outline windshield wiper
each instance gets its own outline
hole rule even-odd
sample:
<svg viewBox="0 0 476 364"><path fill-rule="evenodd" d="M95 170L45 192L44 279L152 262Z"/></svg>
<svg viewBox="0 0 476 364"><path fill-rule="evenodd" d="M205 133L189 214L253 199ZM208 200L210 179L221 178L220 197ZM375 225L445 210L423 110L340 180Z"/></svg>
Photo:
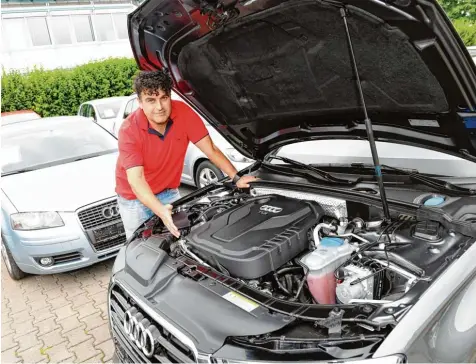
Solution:
<svg viewBox="0 0 476 364"><path fill-rule="evenodd" d="M323 180L330 183L334 184L338 184L348 186L352 186L361 182L363 178L359 177L354 180L343 179L336 177L329 173L325 171L310 165L305 164L292 159L280 156L276 156L270 155L267 159L273 159L280 160L286 163L308 171L309 172L300 172L307 176L319 180ZM280 165L265 163L269 166L280 167Z"/></svg>
<svg viewBox="0 0 476 364"><path fill-rule="evenodd" d="M404 175L408 176L412 180L417 181L426 186L431 187L439 191L461 194L466 195L476 195L476 190L463 187L453 184L444 180L421 174L417 169L408 170L390 166L389 165L381 164L382 172L391 171L397 172ZM357 164L352 164L352 167L361 168L373 168L373 166L367 166L364 164Z"/></svg>

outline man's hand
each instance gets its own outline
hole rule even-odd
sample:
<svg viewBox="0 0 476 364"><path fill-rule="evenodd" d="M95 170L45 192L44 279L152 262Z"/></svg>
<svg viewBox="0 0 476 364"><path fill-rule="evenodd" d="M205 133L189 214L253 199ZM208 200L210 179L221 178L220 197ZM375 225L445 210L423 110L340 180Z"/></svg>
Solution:
<svg viewBox="0 0 476 364"><path fill-rule="evenodd" d="M240 188L248 188L250 182L254 182L258 180L258 178L254 176L250 176L244 175L246 176L242 176L236 183L236 186Z"/></svg>
<svg viewBox="0 0 476 364"><path fill-rule="evenodd" d="M167 204L157 212L157 216L161 219L165 226L174 236L178 238L180 237L180 233L177 227L174 225L172 215L172 205L168 204Z"/></svg>

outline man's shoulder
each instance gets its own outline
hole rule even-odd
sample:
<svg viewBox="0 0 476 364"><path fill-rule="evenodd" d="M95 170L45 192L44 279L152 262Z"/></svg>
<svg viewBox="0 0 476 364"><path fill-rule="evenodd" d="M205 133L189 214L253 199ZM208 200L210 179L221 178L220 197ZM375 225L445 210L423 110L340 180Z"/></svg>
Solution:
<svg viewBox="0 0 476 364"><path fill-rule="evenodd" d="M139 109L137 109L128 116L123 122L119 130L119 141L121 140L121 136L124 137L136 135L139 131L139 119L137 116Z"/></svg>

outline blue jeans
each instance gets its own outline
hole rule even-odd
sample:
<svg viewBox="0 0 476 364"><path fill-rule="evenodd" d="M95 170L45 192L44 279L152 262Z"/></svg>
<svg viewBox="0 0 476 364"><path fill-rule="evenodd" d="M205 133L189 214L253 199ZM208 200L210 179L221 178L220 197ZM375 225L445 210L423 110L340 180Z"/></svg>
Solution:
<svg viewBox="0 0 476 364"><path fill-rule="evenodd" d="M155 214L137 199L133 200L128 200L118 195L117 201L118 201L119 210L125 230L126 238L129 239L138 227ZM165 205L172 203L181 197L178 189L167 189L156 195L160 202Z"/></svg>

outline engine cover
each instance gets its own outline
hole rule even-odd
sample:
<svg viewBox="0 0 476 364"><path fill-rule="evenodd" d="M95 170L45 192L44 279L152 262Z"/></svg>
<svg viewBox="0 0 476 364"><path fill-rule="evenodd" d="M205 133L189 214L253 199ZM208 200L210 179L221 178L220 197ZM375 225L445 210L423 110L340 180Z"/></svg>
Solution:
<svg viewBox="0 0 476 364"><path fill-rule="evenodd" d="M215 216L208 222L192 230L186 239L196 253L205 260L214 265L218 262L234 276L246 279L255 279L275 270L309 247L307 232L310 228L317 223L323 214L322 208L316 202L297 200L278 195L269 195L252 198L241 204Z"/></svg>

